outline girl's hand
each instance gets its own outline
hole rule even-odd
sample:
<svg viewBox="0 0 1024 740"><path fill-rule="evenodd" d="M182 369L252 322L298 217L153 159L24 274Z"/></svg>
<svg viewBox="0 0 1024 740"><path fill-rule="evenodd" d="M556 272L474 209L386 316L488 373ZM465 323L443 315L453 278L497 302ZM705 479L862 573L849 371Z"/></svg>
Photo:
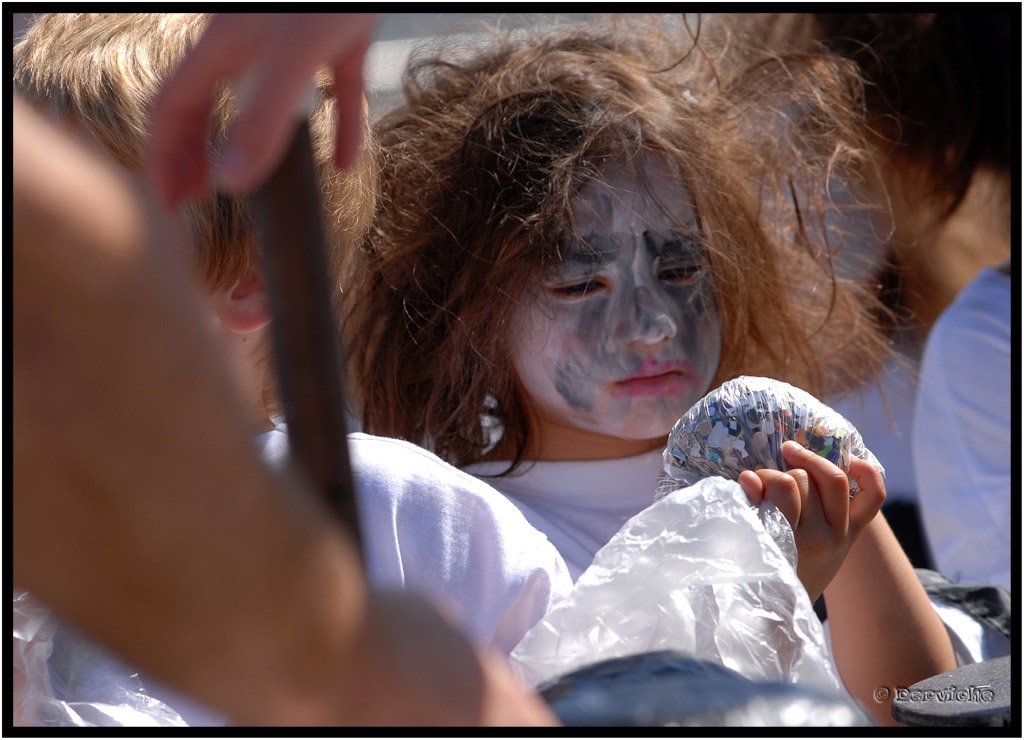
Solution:
<svg viewBox="0 0 1024 740"><path fill-rule="evenodd" d="M785 472L769 469L742 472L738 480L751 503L756 506L764 499L772 501L788 520L794 531L798 555L797 573L812 601L816 600L838 571L855 539L875 516L885 499L884 481L881 472L874 465L856 458L851 463L849 476L856 480L861 490L851 499L848 477L837 465L791 441L786 441L782 448L782 457L791 469Z"/></svg>

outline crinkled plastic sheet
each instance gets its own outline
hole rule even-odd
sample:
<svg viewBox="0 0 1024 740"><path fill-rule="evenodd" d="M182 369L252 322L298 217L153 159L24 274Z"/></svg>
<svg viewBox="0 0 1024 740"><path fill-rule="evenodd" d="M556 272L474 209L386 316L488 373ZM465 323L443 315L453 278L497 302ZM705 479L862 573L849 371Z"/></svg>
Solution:
<svg viewBox="0 0 1024 740"><path fill-rule="evenodd" d="M177 712L147 694L137 674L54 616L50 610L36 601L24 590L15 590L13 599L14 724L18 726L79 727L166 727L187 726Z"/></svg>
<svg viewBox="0 0 1024 740"><path fill-rule="evenodd" d="M673 650L721 664L752 680L801 682L830 692L843 690L830 658L821 624L795 570L792 530L772 504L754 510L737 484L715 476L666 495L629 521L598 554L567 597L526 634L510 656L522 677L535 686L581 667L604 660L653 651ZM769 532L781 539L782 548Z"/></svg>
<svg viewBox="0 0 1024 740"><path fill-rule="evenodd" d="M829 460L847 472L853 457L867 460L884 473L882 466L865 445L855 426L838 413L805 391L783 382L757 376L742 376L725 383L709 393L684 414L671 431L664 455L664 471L655 490L658 497L712 475L736 479L743 470L771 469L787 470L780 454L783 441L792 440ZM856 481L851 479L851 492L857 492Z"/></svg>

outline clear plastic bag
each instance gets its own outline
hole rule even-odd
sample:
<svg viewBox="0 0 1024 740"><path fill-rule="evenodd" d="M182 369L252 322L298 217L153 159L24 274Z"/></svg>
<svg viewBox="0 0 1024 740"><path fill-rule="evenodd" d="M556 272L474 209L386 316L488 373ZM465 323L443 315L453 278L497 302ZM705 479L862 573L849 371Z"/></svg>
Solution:
<svg viewBox="0 0 1024 740"><path fill-rule="evenodd" d="M792 531L774 506L753 509L737 483L713 476L667 494L632 519L603 547L567 597L526 634L510 656L520 677L537 686L582 667L614 658L668 650L720 664L751 680L798 682L814 689L846 695L830 657L823 628L796 573Z"/></svg>
<svg viewBox="0 0 1024 740"><path fill-rule="evenodd" d="M866 459L884 473L882 466L865 445L855 426L838 413L805 391L783 382L757 376L742 376L725 383L709 393L684 414L671 431L664 455L664 470L656 489L656 498L708 476L717 475L735 480L741 471L766 468L787 470L780 453L783 441L792 440L829 460L848 473L852 457ZM851 479L851 492L856 493L856 481Z"/></svg>
<svg viewBox="0 0 1024 740"><path fill-rule="evenodd" d="M137 673L60 620L23 590L14 590L13 599L14 722L16 726L75 727L178 727L187 725L180 714L162 702L148 695Z"/></svg>

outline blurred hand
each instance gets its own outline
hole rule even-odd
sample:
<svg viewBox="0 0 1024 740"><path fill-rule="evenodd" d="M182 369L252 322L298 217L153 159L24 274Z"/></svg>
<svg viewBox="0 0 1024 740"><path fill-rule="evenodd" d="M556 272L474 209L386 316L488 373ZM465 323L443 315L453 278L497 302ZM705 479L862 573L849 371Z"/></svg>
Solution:
<svg viewBox="0 0 1024 740"><path fill-rule="evenodd" d="M284 154L311 86L314 72L324 64L333 71L338 116L335 161L340 169L354 162L362 136L363 84L363 62L378 15L334 13L323 14L291 13L287 14L216 14L199 42L164 87L153 107L149 171L164 204L171 208L183 198L203 195L211 186L237 196L251 191L269 175ZM214 90L219 81L241 82L240 110L220 159L210 172L206 149Z"/></svg>
<svg viewBox="0 0 1024 740"><path fill-rule="evenodd" d="M352 696L351 709L345 713L348 724L374 724L396 726L558 726L558 721L540 696L519 684L503 655L497 654L480 654L426 601L408 592L373 591L368 616L352 656L362 668L359 681L337 694Z"/></svg>
<svg viewBox="0 0 1024 740"><path fill-rule="evenodd" d="M848 476L837 465L791 441L786 441L782 449L783 460L792 468L786 472L768 469L745 471L739 475L739 482L751 503L756 506L764 499L774 502L793 527L798 553L797 573L812 601L818 598L838 571L857 536L874 518L885 499L884 481L881 472L874 465L856 458L851 463L849 475L857 481L860 490L851 500Z"/></svg>
<svg viewBox="0 0 1024 740"><path fill-rule="evenodd" d="M11 570L13 582L131 664L245 725L552 725L558 722L539 696L519 686L503 658L481 654L432 607L411 593L377 593L368 588L355 545L329 516L320 497L266 467L257 455L248 416L183 269L159 240L163 231L118 169L75 141L16 96L12 98L12 242L13 450ZM13 661L13 687L22 696L33 689L29 664ZM18 721L33 720L19 704Z"/></svg>

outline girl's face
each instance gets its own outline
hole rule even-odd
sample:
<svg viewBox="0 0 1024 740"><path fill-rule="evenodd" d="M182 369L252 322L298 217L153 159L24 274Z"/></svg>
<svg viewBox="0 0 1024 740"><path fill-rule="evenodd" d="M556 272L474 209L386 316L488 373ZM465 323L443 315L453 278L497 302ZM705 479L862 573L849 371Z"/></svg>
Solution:
<svg viewBox="0 0 1024 740"><path fill-rule="evenodd" d="M529 454L536 459L560 460L622 457L663 446L668 432L683 413L706 393L718 366L721 350L720 326L711 277L688 192L664 162L652 156L644 162L644 173L663 209L634 180L609 166L601 179L583 187L572 208L580 241L563 252L564 260L553 275L540 284L537 299L520 308L513 352L514 368L533 409L534 448ZM675 211L671 219L663 210Z"/></svg>

